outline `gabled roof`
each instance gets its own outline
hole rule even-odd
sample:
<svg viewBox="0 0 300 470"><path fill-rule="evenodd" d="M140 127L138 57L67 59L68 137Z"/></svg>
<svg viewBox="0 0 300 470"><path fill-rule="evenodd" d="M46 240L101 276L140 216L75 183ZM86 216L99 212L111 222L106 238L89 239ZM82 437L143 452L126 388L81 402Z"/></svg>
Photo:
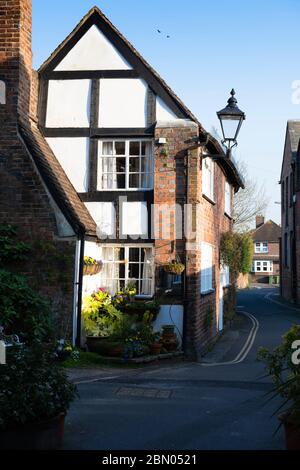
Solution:
<svg viewBox="0 0 300 470"><path fill-rule="evenodd" d="M96 232L96 225L84 204L80 199L75 189L70 182L64 171L35 123L31 120L30 123L19 122L19 133L25 144L28 151L32 157L51 195L73 229L78 234L85 234L95 236Z"/></svg>
<svg viewBox="0 0 300 470"><path fill-rule="evenodd" d="M281 227L277 224L271 220L270 220L265 223L256 229L251 233L252 237L255 242L261 242L265 241L272 242L278 242L279 244L279 239L281 236Z"/></svg>
<svg viewBox="0 0 300 470"><path fill-rule="evenodd" d="M93 25L96 25L111 42L120 53L139 75L140 77L144 79L153 90L170 108L179 118L188 119L196 123L199 127L200 136L208 139L208 148L212 154L218 154L224 156L224 162L220 160L218 162L237 191L240 187L244 188L244 184L234 163L225 158L224 150L215 137L205 131L202 125L194 115L154 69L141 55L135 48L109 20L99 8L94 6L78 24L75 28L55 50L50 56L41 66L38 71L40 75L46 78L66 56L75 45Z"/></svg>

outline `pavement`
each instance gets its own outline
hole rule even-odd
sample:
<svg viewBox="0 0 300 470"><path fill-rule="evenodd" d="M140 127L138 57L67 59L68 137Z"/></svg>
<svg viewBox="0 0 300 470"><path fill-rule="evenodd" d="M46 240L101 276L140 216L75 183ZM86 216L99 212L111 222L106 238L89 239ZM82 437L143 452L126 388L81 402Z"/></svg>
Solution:
<svg viewBox="0 0 300 470"><path fill-rule="evenodd" d="M284 449L283 429L274 434L279 424L275 413L280 402L276 400L269 402L268 395L272 386L262 363L257 360L257 351L260 346L272 348L279 344L282 336L292 324L300 322L300 311L290 305L281 303L276 288L247 289L239 293L237 321L231 330L222 337L213 350L201 362L169 361L134 369L110 368L91 370L73 371L73 379L78 385L80 398L74 402L66 419L64 449L109 450L265 450Z"/></svg>

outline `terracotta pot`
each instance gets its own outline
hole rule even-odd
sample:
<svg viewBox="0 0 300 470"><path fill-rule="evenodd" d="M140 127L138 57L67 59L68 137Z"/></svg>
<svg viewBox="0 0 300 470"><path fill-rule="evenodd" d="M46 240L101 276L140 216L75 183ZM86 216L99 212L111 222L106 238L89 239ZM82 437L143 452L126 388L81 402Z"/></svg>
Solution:
<svg viewBox="0 0 300 470"><path fill-rule="evenodd" d="M161 343L155 343L150 346L150 354L153 355L159 355L161 353L162 345Z"/></svg>
<svg viewBox="0 0 300 470"><path fill-rule="evenodd" d="M285 431L286 449L289 450L300 450L300 425L299 423L295 423L283 416L279 417L279 418L282 423L283 423Z"/></svg>
<svg viewBox="0 0 300 470"><path fill-rule="evenodd" d="M58 449L62 446L64 433L64 426L65 414L61 413L61 414L51 419L38 423L34 423L6 431L0 432L0 449L5 450L54 450Z"/></svg>

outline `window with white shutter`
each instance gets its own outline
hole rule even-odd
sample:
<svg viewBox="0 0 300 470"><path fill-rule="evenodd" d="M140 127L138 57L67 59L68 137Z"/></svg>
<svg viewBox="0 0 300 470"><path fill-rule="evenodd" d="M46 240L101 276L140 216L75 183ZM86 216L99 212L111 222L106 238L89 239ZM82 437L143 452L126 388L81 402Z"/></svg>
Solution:
<svg viewBox="0 0 300 470"><path fill-rule="evenodd" d="M212 245L206 243L202 243L201 248L201 294L212 290L213 286L213 249Z"/></svg>
<svg viewBox="0 0 300 470"><path fill-rule="evenodd" d="M214 163L212 159L208 157L202 159L202 193L207 196L210 200L214 201Z"/></svg>

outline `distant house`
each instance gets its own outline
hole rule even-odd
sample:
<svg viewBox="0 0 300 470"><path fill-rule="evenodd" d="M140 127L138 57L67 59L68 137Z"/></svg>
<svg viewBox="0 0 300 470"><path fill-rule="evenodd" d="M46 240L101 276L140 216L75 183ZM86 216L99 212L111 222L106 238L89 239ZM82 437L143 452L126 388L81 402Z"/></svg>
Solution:
<svg viewBox="0 0 300 470"><path fill-rule="evenodd" d="M300 159L300 150L299 146L300 134L300 120L292 120L287 122L287 127L280 182L281 186L282 231L281 238L281 257L282 261L281 284L281 295L288 300L300 303L299 255L300 253L299 239L300 219L300 201L299 197L300 185L300 173L299 169Z"/></svg>
<svg viewBox="0 0 300 470"><path fill-rule="evenodd" d="M271 277L278 277L280 274L280 245L281 227L271 220L265 222L263 216L258 216L256 219L256 229L252 232L252 236L254 245L254 252L251 276L252 283L253 282L269 283Z"/></svg>

